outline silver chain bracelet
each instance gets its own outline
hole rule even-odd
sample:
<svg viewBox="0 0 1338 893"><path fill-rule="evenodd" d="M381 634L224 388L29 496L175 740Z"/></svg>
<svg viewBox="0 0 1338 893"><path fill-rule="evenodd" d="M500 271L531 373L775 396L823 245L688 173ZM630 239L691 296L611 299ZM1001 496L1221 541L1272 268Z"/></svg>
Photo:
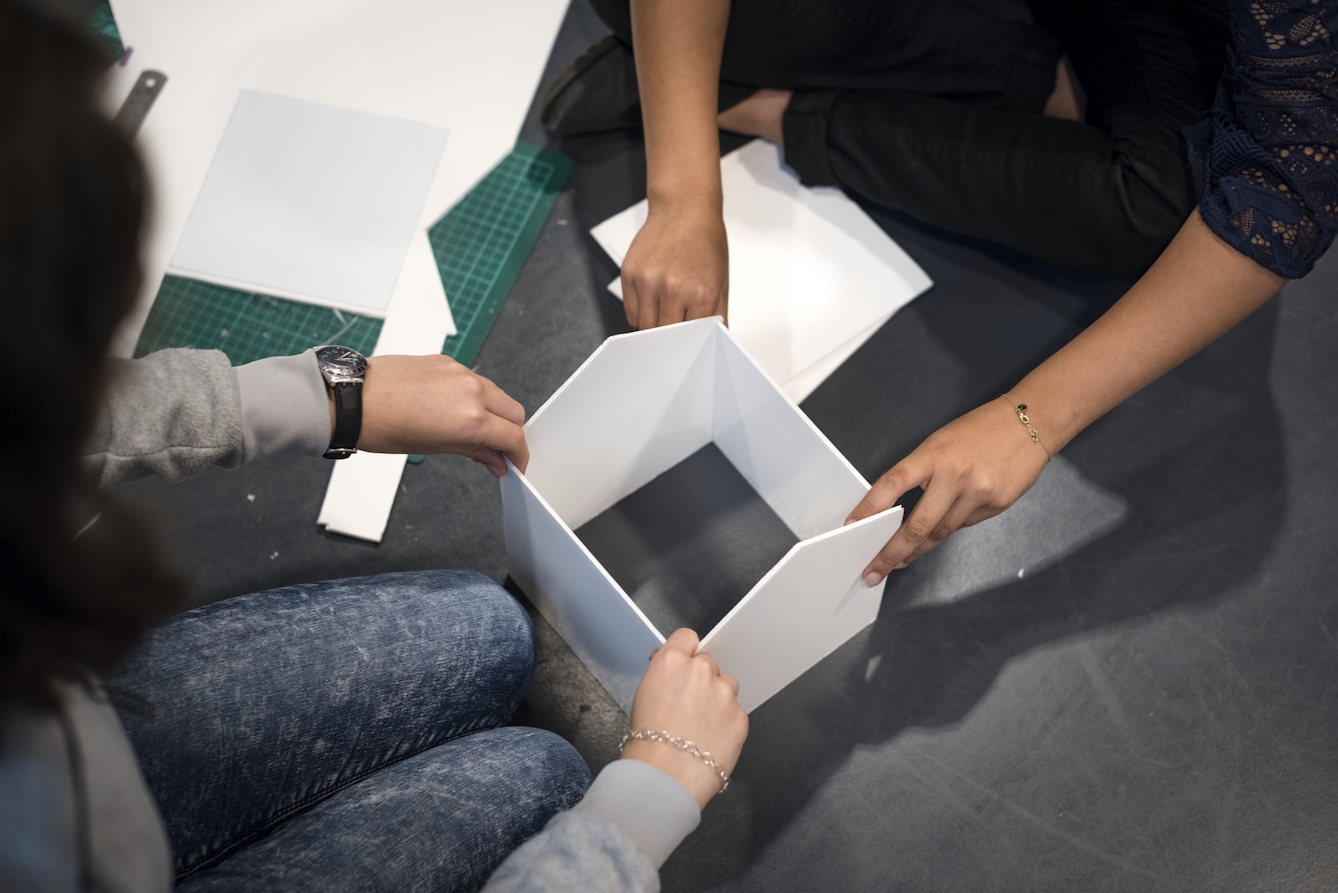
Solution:
<svg viewBox="0 0 1338 893"><path fill-rule="evenodd" d="M730 778L708 752L700 750L693 741L670 735L667 731L659 731L647 730L643 731L633 730L623 736L619 744L619 752L622 752L627 742L632 739L655 741L669 744L697 758L717 774L721 781L720 793L726 791L730 782Z"/></svg>

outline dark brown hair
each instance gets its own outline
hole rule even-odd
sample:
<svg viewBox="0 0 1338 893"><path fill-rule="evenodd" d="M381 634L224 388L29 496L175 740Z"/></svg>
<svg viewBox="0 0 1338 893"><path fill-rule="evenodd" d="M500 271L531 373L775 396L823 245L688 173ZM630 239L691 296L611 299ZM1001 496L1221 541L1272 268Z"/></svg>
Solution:
<svg viewBox="0 0 1338 893"><path fill-rule="evenodd" d="M32 5L0 0L0 354L0 647L0 703L50 703L52 679L77 679L122 657L148 625L171 610L183 594L183 585L158 559L142 519L90 484L81 467L80 448L88 437L102 392L111 335L132 305L139 278L138 243L146 205L144 171L130 143L99 110L99 90L106 57L78 29Z"/></svg>

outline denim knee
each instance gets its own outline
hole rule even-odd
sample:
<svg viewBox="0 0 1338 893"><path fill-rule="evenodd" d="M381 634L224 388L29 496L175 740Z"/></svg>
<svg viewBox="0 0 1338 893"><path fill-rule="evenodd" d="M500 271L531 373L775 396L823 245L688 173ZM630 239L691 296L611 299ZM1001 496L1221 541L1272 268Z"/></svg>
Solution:
<svg viewBox="0 0 1338 893"><path fill-rule="evenodd" d="M580 801L591 784L592 776L585 761L568 741L552 732L526 727L506 727L487 733L498 738L498 747L510 752L523 772L542 793L541 798L548 808L548 815L570 808Z"/></svg>
<svg viewBox="0 0 1338 893"><path fill-rule="evenodd" d="M447 569L385 574L353 582L363 588L377 590L383 597L381 605L393 605L396 629L415 626L434 631L427 648L416 649L424 663L419 671L431 675L436 667L447 668L462 661L469 666L465 677L455 680L472 689L471 699L478 705L487 703L496 723L505 723L520 703L532 679L535 662L535 642L532 624L526 611L506 590L486 575L474 571ZM458 660L439 664L434 656L453 652Z"/></svg>
<svg viewBox="0 0 1338 893"><path fill-rule="evenodd" d="M453 606L453 610L466 610L470 616L471 631L486 666L480 669L515 676L521 683L517 699L528 686L535 664L535 637L529 615L514 597L488 576L474 571L442 570L415 573L417 585L431 587L454 598L464 597L464 605Z"/></svg>
<svg viewBox="0 0 1338 893"><path fill-rule="evenodd" d="M494 621L485 625L485 631L498 663L517 670L524 677L526 688L533 671L535 660L535 636L529 615L516 599L501 586L487 576L472 572L466 572L471 579L468 584L479 606Z"/></svg>

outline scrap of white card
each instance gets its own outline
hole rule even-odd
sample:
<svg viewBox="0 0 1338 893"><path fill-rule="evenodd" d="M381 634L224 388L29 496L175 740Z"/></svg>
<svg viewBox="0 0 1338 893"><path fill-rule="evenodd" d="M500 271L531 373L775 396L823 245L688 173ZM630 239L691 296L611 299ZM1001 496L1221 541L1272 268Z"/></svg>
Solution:
<svg viewBox="0 0 1338 893"><path fill-rule="evenodd" d="M924 271L851 200L837 189L807 189L782 164L778 148L758 139L721 159L725 225L729 241L730 273L729 323L732 334L797 403L804 399L899 309L933 285ZM593 228L592 235L619 266L647 216L645 200ZM613 281L609 290L621 297L620 280Z"/></svg>
<svg viewBox="0 0 1338 893"><path fill-rule="evenodd" d="M376 316L384 315L447 140L447 130L412 121L345 109L247 89L241 93L170 264L172 272L251 290L324 304Z"/></svg>

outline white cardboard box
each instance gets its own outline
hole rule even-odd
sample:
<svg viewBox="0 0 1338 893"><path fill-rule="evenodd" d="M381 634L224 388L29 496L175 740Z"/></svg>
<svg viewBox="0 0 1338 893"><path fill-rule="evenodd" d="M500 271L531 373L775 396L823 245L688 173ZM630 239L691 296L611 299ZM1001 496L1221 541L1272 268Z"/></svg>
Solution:
<svg viewBox="0 0 1338 893"><path fill-rule="evenodd" d="M649 656L672 630L658 631L573 532L712 441L800 540L702 640L701 649L740 681L740 703L750 712L875 620L885 585L868 588L859 575L901 524L900 506L843 528L844 518L870 488L867 482L730 335L717 317L609 338L531 418L525 428L532 459L524 475L512 466L501 482L506 540L513 578L627 713Z"/></svg>

